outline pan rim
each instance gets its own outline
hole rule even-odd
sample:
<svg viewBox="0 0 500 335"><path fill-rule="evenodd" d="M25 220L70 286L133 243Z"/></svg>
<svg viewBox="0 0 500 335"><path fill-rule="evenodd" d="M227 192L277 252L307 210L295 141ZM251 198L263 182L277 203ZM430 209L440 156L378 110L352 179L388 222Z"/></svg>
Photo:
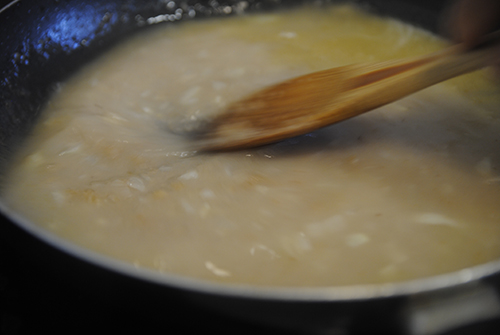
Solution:
<svg viewBox="0 0 500 335"><path fill-rule="evenodd" d="M0 212L9 222L21 228L26 232L58 250L71 256L110 271L148 282L188 291L237 298L269 300L315 302L331 302L352 301L385 298L392 298L435 291L442 289L455 287L482 279L489 276L500 272L500 258L495 260L453 272L395 283L356 285L309 287L302 286L296 287L279 287L242 284L228 284L170 273L162 273L146 268L139 268L130 263L112 258L87 249L54 234L37 225L12 209L0 199ZM5 12L20 0L12 0L2 8L0 6L0 13Z"/></svg>
<svg viewBox="0 0 500 335"><path fill-rule="evenodd" d="M78 245L51 232L35 224L12 209L0 199L0 211L10 223L19 227L29 234L59 251L102 269L130 277L141 281L186 291L232 298L297 302L337 302L371 300L400 297L431 292L445 289L449 289L480 280L500 272L500 259L498 259L452 272L404 281L375 284L363 284L313 287L309 286L270 286L235 283L224 283L167 272L161 272L146 268L99 253Z"/></svg>

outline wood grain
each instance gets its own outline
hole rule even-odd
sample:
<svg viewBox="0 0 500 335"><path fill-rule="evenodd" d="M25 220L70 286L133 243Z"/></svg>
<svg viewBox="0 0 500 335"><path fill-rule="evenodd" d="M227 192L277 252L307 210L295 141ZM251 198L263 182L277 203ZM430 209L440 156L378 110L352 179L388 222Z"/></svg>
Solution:
<svg viewBox="0 0 500 335"><path fill-rule="evenodd" d="M203 151L222 150L232 150L263 145L306 133L356 116L397 100L430 86L457 76L483 68L493 62L495 55L487 45L472 51L467 51L459 45L432 54L410 59L367 64L354 64L312 73L288 80L266 88L230 105L226 110L209 122L197 139Z"/></svg>

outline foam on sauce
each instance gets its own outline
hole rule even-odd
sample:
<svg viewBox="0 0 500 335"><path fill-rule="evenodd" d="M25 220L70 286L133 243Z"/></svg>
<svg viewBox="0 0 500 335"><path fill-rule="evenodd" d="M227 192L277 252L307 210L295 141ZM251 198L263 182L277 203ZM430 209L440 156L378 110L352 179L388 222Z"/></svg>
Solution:
<svg viewBox="0 0 500 335"><path fill-rule="evenodd" d="M12 165L2 196L7 204L37 224L81 246L146 268L224 282L288 286L324 286L402 281L458 270L500 257L500 122L498 90L487 83L485 72L469 75L431 88L367 114L297 138L261 148L228 153L200 154L192 151L189 141L175 133L175 126L184 127L223 108L228 103L266 85L304 73L354 62L382 60L426 53L443 47L445 42L428 33L395 20L373 16L351 6L313 8L166 26L136 37L108 53L63 85L48 105L41 120Z"/></svg>

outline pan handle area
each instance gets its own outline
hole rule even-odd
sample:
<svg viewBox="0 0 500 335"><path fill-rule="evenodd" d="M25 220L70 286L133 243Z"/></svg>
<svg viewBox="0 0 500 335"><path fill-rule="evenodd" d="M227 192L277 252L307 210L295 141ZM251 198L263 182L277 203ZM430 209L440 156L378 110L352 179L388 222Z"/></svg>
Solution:
<svg viewBox="0 0 500 335"><path fill-rule="evenodd" d="M500 300L497 290L491 285L485 282L477 281L457 287L437 292L433 292L411 296L409 298L403 314L403 321L406 326L406 331L408 335L432 335L443 334L461 327L493 319L500 317Z"/></svg>

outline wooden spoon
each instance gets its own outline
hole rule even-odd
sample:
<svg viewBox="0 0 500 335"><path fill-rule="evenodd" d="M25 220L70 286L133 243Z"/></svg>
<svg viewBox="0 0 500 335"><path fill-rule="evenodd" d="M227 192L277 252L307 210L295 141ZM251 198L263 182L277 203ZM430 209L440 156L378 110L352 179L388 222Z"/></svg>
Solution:
<svg viewBox="0 0 500 335"><path fill-rule="evenodd" d="M489 44L466 52L464 47L457 45L436 53L417 58L369 64L360 64L344 66L308 74L268 87L232 104L223 112L208 123L198 137L202 150L229 150L259 146L306 133L361 114L448 79L485 67L493 61L495 53L490 51L493 47Z"/></svg>

